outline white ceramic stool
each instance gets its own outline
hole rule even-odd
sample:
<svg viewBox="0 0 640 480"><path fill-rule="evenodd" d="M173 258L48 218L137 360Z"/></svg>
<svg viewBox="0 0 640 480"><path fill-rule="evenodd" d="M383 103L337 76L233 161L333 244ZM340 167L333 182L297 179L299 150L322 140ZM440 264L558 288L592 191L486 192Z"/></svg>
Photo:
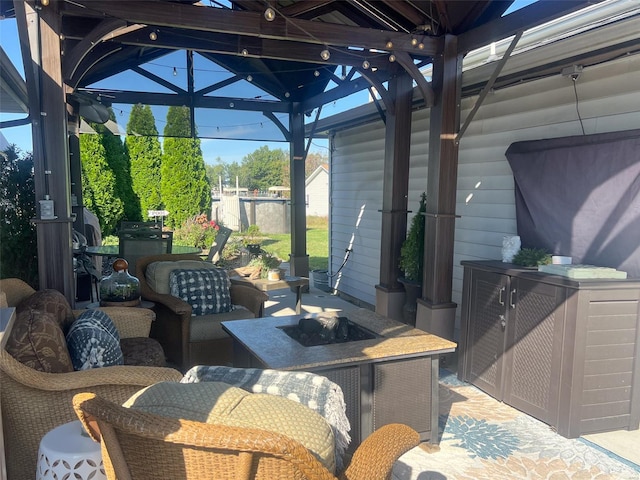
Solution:
<svg viewBox="0 0 640 480"><path fill-rule="evenodd" d="M106 480L102 459L100 444L95 442L83 432L82 423L78 420L57 427L45 434L40 443L36 475L36 480L60 479L64 478L88 480Z"/></svg>

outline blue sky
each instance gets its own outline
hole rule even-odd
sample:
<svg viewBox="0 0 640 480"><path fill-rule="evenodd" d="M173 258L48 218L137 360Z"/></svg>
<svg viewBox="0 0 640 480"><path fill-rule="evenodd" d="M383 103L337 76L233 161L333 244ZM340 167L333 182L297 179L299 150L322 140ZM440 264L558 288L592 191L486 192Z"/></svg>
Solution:
<svg viewBox="0 0 640 480"><path fill-rule="evenodd" d="M206 112L207 118L198 117L196 112L196 121L200 134L206 131L219 132L229 132L229 136L244 129L263 134L263 138L274 138L277 133L272 123L262 117L234 116L232 111ZM211 164L216 163L218 156L224 163L241 162L243 157L264 145L270 148L288 150L289 145L285 142L235 140L202 139L201 145L205 162ZM20 73L24 76L15 18L0 20L0 44ZM178 53L159 58L146 68L164 78L179 84L185 77L185 60ZM99 83L94 87L119 89L124 84L130 89L153 91L163 91L161 87L133 73L128 73L112 80ZM15 143L22 151L32 151L31 125L18 127L6 128L0 132L9 143ZM322 117L333 115L367 101L369 96L366 91L351 98L323 106ZM131 105L113 105L117 123L125 130ZM158 131L162 133L167 108L159 107L152 107ZM312 142L310 152L328 153L326 140L318 139ZM212 83L211 76L222 75L221 70L213 70L210 62L201 62L202 68L207 70L206 81ZM247 81L234 88L242 88L245 95L240 95L231 91L225 93L230 96L245 96L252 89L260 93ZM516 0L507 13L532 3L537 0ZM7 120L25 117L23 115L0 113L0 120Z"/></svg>

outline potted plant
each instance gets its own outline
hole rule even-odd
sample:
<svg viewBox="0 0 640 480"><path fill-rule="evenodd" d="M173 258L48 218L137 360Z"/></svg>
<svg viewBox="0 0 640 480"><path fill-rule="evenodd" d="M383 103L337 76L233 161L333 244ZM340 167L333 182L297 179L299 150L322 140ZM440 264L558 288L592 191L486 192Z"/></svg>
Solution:
<svg viewBox="0 0 640 480"><path fill-rule="evenodd" d="M545 248L523 248L513 257L512 264L518 265L529 268L536 268L540 265L550 264L552 260L551 254Z"/></svg>
<svg viewBox="0 0 640 480"><path fill-rule="evenodd" d="M400 253L399 266L405 276L398 279L405 287L406 296L405 303L403 307L403 316L405 323L415 324L416 306L417 299L421 293L422 285L424 254L425 220L426 204L426 193L422 192L420 200L420 205L418 211L413 218L405 240L402 245Z"/></svg>

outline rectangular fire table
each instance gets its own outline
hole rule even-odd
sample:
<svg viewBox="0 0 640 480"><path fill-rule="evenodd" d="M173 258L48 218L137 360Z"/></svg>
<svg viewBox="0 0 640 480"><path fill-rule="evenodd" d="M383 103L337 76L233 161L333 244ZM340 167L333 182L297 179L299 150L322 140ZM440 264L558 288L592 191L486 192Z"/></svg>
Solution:
<svg viewBox="0 0 640 480"><path fill-rule="evenodd" d="M390 423L405 423L420 433L421 439L436 443L438 439L438 360L440 354L453 352L456 347L455 343L382 316L365 309L357 309L342 314L355 324L364 327L378 336L372 339L313 346L304 346L286 334L282 327L297 325L301 316L270 317L222 322L223 329L234 339L234 367L311 371L325 376L342 387L351 426L352 446L356 446L377 428Z"/></svg>

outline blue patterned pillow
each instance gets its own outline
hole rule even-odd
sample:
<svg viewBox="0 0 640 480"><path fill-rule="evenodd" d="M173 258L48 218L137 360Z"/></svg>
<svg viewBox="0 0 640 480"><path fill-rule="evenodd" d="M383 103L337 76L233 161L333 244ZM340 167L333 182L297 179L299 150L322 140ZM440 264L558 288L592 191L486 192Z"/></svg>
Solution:
<svg viewBox="0 0 640 480"><path fill-rule="evenodd" d="M171 295L180 298L192 306L192 316L206 315L227 312L233 310L229 288L230 282L226 271L222 269L178 269L171 271L169 281Z"/></svg>
<svg viewBox="0 0 640 480"><path fill-rule="evenodd" d="M115 365L123 365L124 361L118 332L111 318L103 311L96 309L84 311L71 326L66 336L67 343L74 370L85 370L93 368Z"/></svg>

